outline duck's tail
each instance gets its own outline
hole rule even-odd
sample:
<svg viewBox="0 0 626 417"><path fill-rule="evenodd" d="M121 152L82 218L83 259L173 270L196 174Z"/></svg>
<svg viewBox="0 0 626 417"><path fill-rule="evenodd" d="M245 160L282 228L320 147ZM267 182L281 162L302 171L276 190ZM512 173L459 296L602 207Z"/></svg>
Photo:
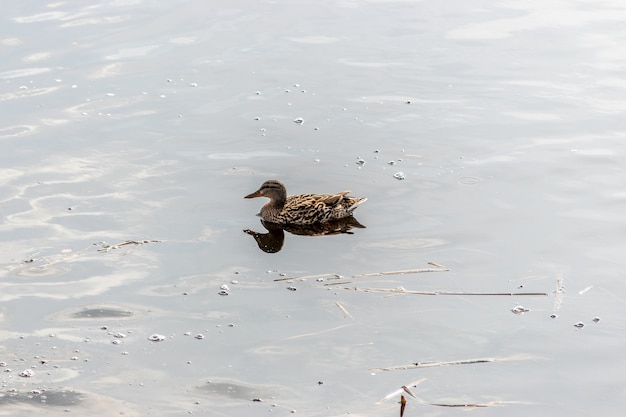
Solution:
<svg viewBox="0 0 626 417"><path fill-rule="evenodd" d="M348 212L352 212L353 211L357 208L357 206L363 203L369 199L365 197L352 197L351 205L346 209Z"/></svg>

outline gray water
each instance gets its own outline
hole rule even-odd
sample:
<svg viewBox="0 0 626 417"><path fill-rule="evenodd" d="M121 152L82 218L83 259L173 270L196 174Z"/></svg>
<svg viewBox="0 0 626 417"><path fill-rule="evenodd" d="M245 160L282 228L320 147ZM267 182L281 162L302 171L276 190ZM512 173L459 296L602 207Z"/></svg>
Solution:
<svg viewBox="0 0 626 417"><path fill-rule="evenodd" d="M407 396L406 417L458 415L461 404L485 405L473 411L480 416L558 416L621 415L626 404L624 274L626 118L626 7L618 1L586 2L388 1L212 2L129 1L15 2L3 6L0 76L0 240L0 371L0 414L175 416L189 413L213 416L285 415L326 416L397 416L401 386L420 380ZM369 200L354 213L365 227L334 236L303 236L286 233L279 252L265 253L244 229L267 233L256 214L264 201L242 199L270 177L283 180L291 193L350 191ZM458 364L386 371L379 368L452 361ZM442 268L449 271L371 276L379 272Z"/></svg>

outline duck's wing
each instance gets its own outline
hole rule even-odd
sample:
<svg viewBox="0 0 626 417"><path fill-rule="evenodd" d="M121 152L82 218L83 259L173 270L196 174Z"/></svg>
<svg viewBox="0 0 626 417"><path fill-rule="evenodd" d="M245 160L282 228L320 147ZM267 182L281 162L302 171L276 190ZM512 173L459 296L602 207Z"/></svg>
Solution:
<svg viewBox="0 0 626 417"><path fill-rule="evenodd" d="M315 204L324 204L331 207L337 206L343 202L346 195L350 193L350 191L343 191L336 194L316 194L312 195L315 200Z"/></svg>
<svg viewBox="0 0 626 417"><path fill-rule="evenodd" d="M345 194L301 194L289 196L281 212L281 216L284 223L291 224L313 224L326 221L332 218L332 214L333 208L338 206L343 199Z"/></svg>
<svg viewBox="0 0 626 417"><path fill-rule="evenodd" d="M350 191L343 191L335 194L301 194L289 196L280 214L283 223L290 224L301 224L308 225L349 216L358 205L367 199L346 196Z"/></svg>

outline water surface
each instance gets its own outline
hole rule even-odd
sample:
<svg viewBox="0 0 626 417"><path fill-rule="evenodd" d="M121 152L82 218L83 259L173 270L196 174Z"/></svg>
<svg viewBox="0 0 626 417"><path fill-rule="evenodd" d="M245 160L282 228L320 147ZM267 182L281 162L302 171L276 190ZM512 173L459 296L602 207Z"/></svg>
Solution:
<svg viewBox="0 0 626 417"><path fill-rule="evenodd" d="M396 416L400 394L378 401L413 381L425 378L414 391L421 401L408 397L407 415L453 415L459 410L442 405L478 404L480 415L619 415L624 406L624 352L623 259L625 155L624 6L619 2L462 2L352 1L330 2L139 2L20 2L5 7L2 36L0 154L0 272L1 406L9 415L28 412L175 416L184 413L223 416L258 414L324 416ZM292 193L350 191L370 199L355 214L366 228L332 236L303 236L286 233L279 252L265 253L243 229L265 232L256 214L263 201L242 199L268 178L282 179ZM496 359L488 362L385 371L377 368L472 359ZM359 274L440 267L450 271L354 277ZM473 293L543 293L547 295L477 295ZM398 294L399 289L440 295ZM529 312L515 315L511 310L521 306ZM224 284L230 295L218 295Z"/></svg>

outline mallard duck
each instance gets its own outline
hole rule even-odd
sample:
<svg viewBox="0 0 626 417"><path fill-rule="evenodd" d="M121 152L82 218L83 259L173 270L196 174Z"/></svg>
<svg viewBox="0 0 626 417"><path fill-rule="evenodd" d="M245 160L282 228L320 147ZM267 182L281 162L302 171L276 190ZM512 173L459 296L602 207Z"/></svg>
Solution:
<svg viewBox="0 0 626 417"><path fill-rule="evenodd" d="M280 180L268 180L255 192L244 197L247 198L266 197L271 200L261 208L259 215L265 221L279 224L304 225L312 225L351 216L356 207L367 200L366 198L348 196L349 191L345 191L335 194L302 194L287 196L286 187Z"/></svg>

